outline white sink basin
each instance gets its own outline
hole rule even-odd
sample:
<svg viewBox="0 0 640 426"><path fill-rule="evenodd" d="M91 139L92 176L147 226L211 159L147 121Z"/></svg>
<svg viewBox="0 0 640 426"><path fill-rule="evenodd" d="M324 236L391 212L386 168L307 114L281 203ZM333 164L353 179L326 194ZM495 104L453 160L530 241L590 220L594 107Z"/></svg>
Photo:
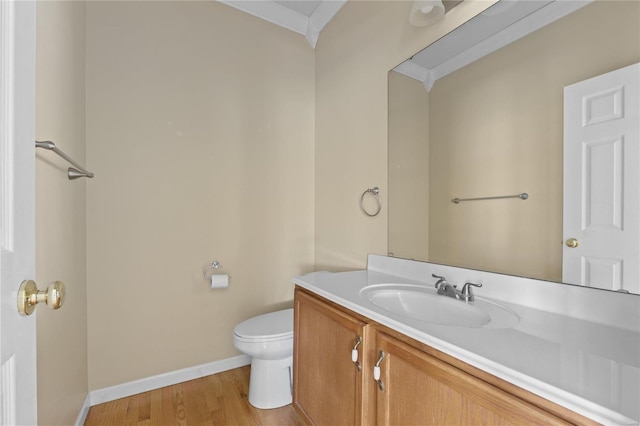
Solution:
<svg viewBox="0 0 640 426"><path fill-rule="evenodd" d="M516 313L507 308L492 302L476 297L475 301L467 303L447 296L437 294L435 290L421 285L403 284L378 284L364 287L359 294L374 305L387 311L403 317L438 325L465 327L490 328L510 328L519 322L519 318Z"/></svg>

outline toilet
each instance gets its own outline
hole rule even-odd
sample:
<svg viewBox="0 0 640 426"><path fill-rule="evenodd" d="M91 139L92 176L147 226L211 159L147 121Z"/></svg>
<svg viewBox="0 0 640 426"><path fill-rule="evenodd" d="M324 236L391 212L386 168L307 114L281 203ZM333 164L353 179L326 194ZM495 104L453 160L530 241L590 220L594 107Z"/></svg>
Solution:
<svg viewBox="0 0 640 426"><path fill-rule="evenodd" d="M270 409L284 406L292 403L292 385L293 335L293 309L287 309L253 317L240 323L234 328L233 339L235 348L251 357L251 368L248 400L252 406L262 409Z"/></svg>

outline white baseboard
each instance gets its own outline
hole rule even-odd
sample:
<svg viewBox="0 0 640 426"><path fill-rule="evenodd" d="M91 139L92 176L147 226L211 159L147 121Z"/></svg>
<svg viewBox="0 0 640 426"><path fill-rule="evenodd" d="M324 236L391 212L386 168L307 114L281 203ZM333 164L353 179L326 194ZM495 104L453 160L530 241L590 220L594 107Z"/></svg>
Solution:
<svg viewBox="0 0 640 426"><path fill-rule="evenodd" d="M75 426L83 426L84 424L89 411L90 405L90 394L87 394L87 395L82 406L75 423Z"/></svg>
<svg viewBox="0 0 640 426"><path fill-rule="evenodd" d="M247 355L241 355L192 367L174 371L105 388L91 391L87 397L91 406L115 400L121 398L187 381L248 365L250 364L251 358Z"/></svg>

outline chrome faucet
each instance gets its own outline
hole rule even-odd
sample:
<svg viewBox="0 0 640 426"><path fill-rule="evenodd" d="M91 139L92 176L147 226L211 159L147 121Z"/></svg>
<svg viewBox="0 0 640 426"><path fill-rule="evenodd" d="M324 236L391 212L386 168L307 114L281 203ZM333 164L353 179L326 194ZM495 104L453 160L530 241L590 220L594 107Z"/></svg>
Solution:
<svg viewBox="0 0 640 426"><path fill-rule="evenodd" d="M432 278L433 277L438 279L435 284L435 289L436 287L438 295L445 295L449 297L459 298L455 285L451 285L446 279L445 277L436 275L437 274L432 274Z"/></svg>
<svg viewBox="0 0 640 426"><path fill-rule="evenodd" d="M439 295L443 295L467 302L475 301L475 298L471 287L482 287L482 284L478 283L469 282L465 283L461 291L457 290L457 286L449 283L444 277L433 274L431 276L438 279L435 284L435 287Z"/></svg>

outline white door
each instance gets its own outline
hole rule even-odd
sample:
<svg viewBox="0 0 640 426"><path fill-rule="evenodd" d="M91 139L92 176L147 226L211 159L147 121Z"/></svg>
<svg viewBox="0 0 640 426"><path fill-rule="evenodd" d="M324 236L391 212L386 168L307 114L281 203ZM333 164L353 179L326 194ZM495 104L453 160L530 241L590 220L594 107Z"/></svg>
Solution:
<svg viewBox="0 0 640 426"><path fill-rule="evenodd" d="M35 196L34 177L35 149L34 145L35 129L35 2L1 0L0 5L0 244L1 251L0 269L0 425L36 425L36 390L35 315L20 316L17 309L17 292L22 280L35 279L35 237L34 200Z"/></svg>
<svg viewBox="0 0 640 426"><path fill-rule="evenodd" d="M635 64L564 88L564 143L563 274L563 282L608 289L640 293L640 117L640 64Z"/></svg>

